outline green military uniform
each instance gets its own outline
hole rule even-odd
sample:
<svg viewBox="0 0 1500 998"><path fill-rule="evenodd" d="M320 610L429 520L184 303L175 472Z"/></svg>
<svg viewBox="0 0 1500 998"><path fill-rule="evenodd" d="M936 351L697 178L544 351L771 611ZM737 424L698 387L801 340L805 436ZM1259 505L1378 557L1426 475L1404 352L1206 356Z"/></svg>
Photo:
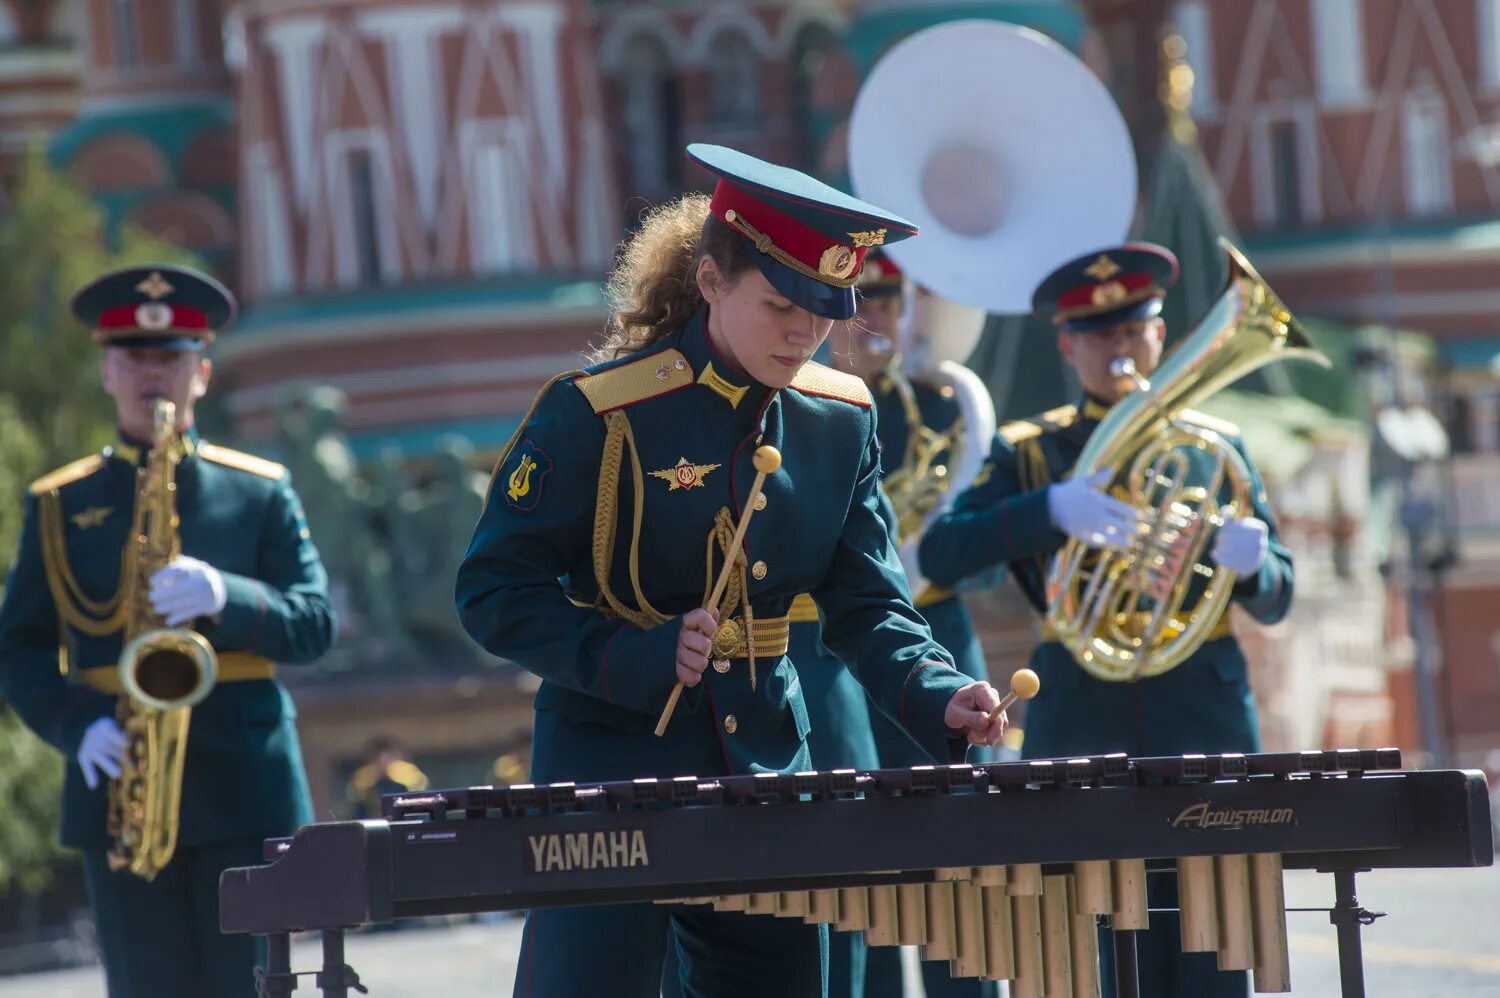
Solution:
<svg viewBox="0 0 1500 998"><path fill-rule="evenodd" d="M931 755L945 759L962 750L943 725L944 709L968 679L953 667L907 599L895 547L880 507L873 403L859 380L809 362L788 388L772 390L754 381L712 350L701 311L685 327L626 357L561 378L545 389L497 466L488 499L457 581L457 609L469 633L486 649L540 675L531 771L534 782L724 775L807 769L809 720L799 668L788 656L789 611L797 595L810 592L824 613L824 642ZM669 933L676 934L687 995L824 995L826 929L693 906L643 904L530 912L516 986L517 995L656 995ZM848 317L853 285L810 275L856 268L863 251L849 230L907 225L800 175L719 148L694 146L689 154L721 176L711 213L740 232L754 225L756 263L781 294L818 315ZM711 668L684 694L662 738L651 732L672 690L680 615L702 605L711 589L756 475L752 455L762 443L780 449L782 466L767 477L723 600ZM798 213L800 244L787 237L789 212ZM589 941L588 960L576 959L580 939ZM833 199L841 210L820 212Z"/></svg>
<svg viewBox="0 0 1500 998"><path fill-rule="evenodd" d="M32 731L69 757L62 806L61 843L80 850L111 998L195 998L254 994L254 937L221 935L218 930L217 881L223 868L259 863L264 838L289 833L312 818L291 700L274 675L273 662L302 663L319 657L334 637L325 575L284 468L268 461L203 442L190 433L179 438L176 503L182 552L216 567L224 580L226 603L217 617L192 623L217 651L221 680L191 712L175 858L151 881L108 869L107 786L89 789L74 758L91 723L116 714L121 621L108 619L115 600L130 603L130 531L144 446L129 438L35 481L27 497L23 529L0 609L0 691ZM161 268L181 285L181 272Z"/></svg>
<svg viewBox="0 0 1500 998"><path fill-rule="evenodd" d="M428 780L422 770L409 761L398 759L386 764L374 762L362 766L351 775L346 788L346 796L352 807L356 819L379 818L382 814L381 797L390 794L404 794L428 789Z"/></svg>
<svg viewBox="0 0 1500 998"><path fill-rule="evenodd" d="M1227 611L1198 650L1175 669L1133 682L1106 682L1084 671L1061 644L1045 635L1029 661L1041 680L1041 693L1027 704L1023 755L1028 758L1073 757L1119 752L1142 756L1258 751L1260 744L1245 658L1230 629ZM989 459L969 489L928 529L920 549L921 570L937 584L951 585L1004 564L1038 614L1047 612L1046 582L1051 560L1068 539L1051 523L1047 488L1069 474L1107 407L1088 397L1029 419L1008 423L998 430ZM1107 290L1092 297L1107 304L1093 313L1101 324L1156 316L1162 291L1175 278L1176 264L1165 251L1142 244L1109 253L1124 267L1101 267L1094 253L1064 266L1049 280L1067 292L1081 287L1085 301L1103 283ZM1181 953L1176 915L1152 911L1152 929L1139 935L1141 994L1198 998L1246 994L1247 975L1218 972L1214 955ZM1275 623L1287 613L1293 596L1292 558L1278 538L1263 486L1234 425L1193 411L1182 411L1176 418L1217 433L1242 456L1249 472L1250 512L1269 526L1267 552L1257 572L1237 579L1232 600L1260 622ZM1175 879L1151 877L1152 909L1176 907ZM1159 260L1171 260L1170 278L1131 285L1135 267L1166 267ZM1209 482L1207 452L1187 452L1197 468L1187 480ZM1106 993L1113 993L1111 949L1104 947ZM1200 578L1189 591L1188 606L1200 596L1205 582ZM1229 500L1227 484L1219 501Z"/></svg>

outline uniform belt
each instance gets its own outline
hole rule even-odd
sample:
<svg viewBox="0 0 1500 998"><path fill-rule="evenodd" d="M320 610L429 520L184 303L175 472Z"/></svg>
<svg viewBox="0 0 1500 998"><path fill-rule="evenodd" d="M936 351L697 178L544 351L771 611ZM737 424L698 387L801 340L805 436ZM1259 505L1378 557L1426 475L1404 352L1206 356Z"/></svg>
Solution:
<svg viewBox="0 0 1500 998"><path fill-rule="evenodd" d="M771 618L754 618L751 629L754 654L757 659L769 659L778 658L786 654L789 646L789 627L791 620L789 615ZM721 623L713 640L712 656L716 661L748 657L743 619L733 618Z"/></svg>
<svg viewBox="0 0 1500 998"><path fill-rule="evenodd" d="M817 622L819 618L817 605L809 594L803 593L795 597L788 616L790 623L800 623Z"/></svg>
<svg viewBox="0 0 1500 998"><path fill-rule="evenodd" d="M235 682L274 678L275 666L273 662L261 656L246 652L217 652L217 682ZM122 690L117 666L99 666L82 670L81 681L90 688L108 695L120 695Z"/></svg>
<svg viewBox="0 0 1500 998"><path fill-rule="evenodd" d="M1210 629L1204 641L1210 641L1234 636L1229 612L1225 611ZM1050 626L1044 626L1042 636L1043 642L1054 642L1059 640L1059 634ZM1173 638L1181 631L1175 628L1171 628Z"/></svg>
<svg viewBox="0 0 1500 998"><path fill-rule="evenodd" d="M790 623L801 623L816 622L820 619L817 606L811 595L803 593L795 597L789 613ZM920 609L951 598L955 595L950 589L927 585L914 601L914 607Z"/></svg>
<svg viewBox="0 0 1500 998"><path fill-rule="evenodd" d="M928 584L916 596L913 604L915 608L920 609L942 602L953 597L954 593L950 590Z"/></svg>

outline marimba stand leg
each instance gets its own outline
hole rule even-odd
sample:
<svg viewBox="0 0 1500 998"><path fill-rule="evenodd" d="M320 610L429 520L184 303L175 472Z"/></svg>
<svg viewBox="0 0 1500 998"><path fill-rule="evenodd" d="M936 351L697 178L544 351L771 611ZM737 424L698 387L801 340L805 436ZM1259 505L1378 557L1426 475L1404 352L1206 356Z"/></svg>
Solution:
<svg viewBox="0 0 1500 998"><path fill-rule="evenodd" d="M292 973L290 959L290 934L284 933L267 935L267 966L255 970L257 998L284 998L292 993L297 987L296 975Z"/></svg>
<svg viewBox="0 0 1500 998"><path fill-rule="evenodd" d="M1116 998L1140 998L1138 968L1136 931L1111 928L1115 968Z"/></svg>
<svg viewBox="0 0 1500 998"><path fill-rule="evenodd" d="M321 991L323 998L347 998L350 989L363 994L368 990L360 983L358 975L345 961L344 934L342 929L325 929L322 933L323 967L316 977L316 985Z"/></svg>
<svg viewBox="0 0 1500 998"><path fill-rule="evenodd" d="M1330 921L1336 928L1339 957L1342 998L1366 998L1363 971L1361 927L1372 923L1385 913L1368 911L1359 905L1356 895L1354 870L1335 870L1334 874L1336 901L1329 914Z"/></svg>

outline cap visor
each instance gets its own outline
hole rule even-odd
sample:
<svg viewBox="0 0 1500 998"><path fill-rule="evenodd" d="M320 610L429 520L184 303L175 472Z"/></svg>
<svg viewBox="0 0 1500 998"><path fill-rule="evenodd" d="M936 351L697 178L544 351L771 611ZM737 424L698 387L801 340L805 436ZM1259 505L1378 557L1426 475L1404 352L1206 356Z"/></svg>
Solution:
<svg viewBox="0 0 1500 998"><path fill-rule="evenodd" d="M1092 332L1110 328L1124 323L1139 321L1156 317L1162 310L1164 300L1156 296L1124 307L1093 315L1076 317L1066 320L1062 325L1063 330L1071 332Z"/></svg>
<svg viewBox="0 0 1500 998"><path fill-rule="evenodd" d="M795 271L756 249L746 239L746 244L760 271L779 292L796 305L820 317L836 320L850 319L855 313L855 296L853 288L839 288L814 279Z"/></svg>
<svg viewBox="0 0 1500 998"><path fill-rule="evenodd" d="M171 351L184 351L201 349L205 345L205 341L191 336L155 336L134 335L109 338L102 344L106 347L147 348Z"/></svg>

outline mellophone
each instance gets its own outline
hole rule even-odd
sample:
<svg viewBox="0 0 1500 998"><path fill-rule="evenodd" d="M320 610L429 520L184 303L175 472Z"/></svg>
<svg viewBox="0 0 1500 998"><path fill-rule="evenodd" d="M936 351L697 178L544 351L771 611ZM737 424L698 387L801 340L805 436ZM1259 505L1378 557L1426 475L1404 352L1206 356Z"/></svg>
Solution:
<svg viewBox="0 0 1500 998"><path fill-rule="evenodd" d="M948 959L953 974L1011 981L1014 997L1081 998L1099 993L1099 924L1109 928L1121 998L1137 994L1133 933L1147 926L1146 873L1176 872L1184 949L1217 952L1221 968L1253 970L1257 992L1290 990L1282 868L1331 871L1344 995L1363 995L1359 928L1375 917L1355 899L1354 874L1371 869L1488 866L1494 855L1484 775L1465 771L1401 771L1398 750L1148 758L1104 757L856 772L846 771L465 789L385 798L384 819L314 824L266 845L268 865L227 870L220 881L222 931L263 934L271 943L259 994L289 995L298 977L290 968L290 933L321 931L325 966L315 976L324 996L346 996L359 979L345 963L343 930L405 917L567 905L649 901L712 904L722 909L829 924L833 930L862 931L871 945L920 944L925 959Z"/></svg>

